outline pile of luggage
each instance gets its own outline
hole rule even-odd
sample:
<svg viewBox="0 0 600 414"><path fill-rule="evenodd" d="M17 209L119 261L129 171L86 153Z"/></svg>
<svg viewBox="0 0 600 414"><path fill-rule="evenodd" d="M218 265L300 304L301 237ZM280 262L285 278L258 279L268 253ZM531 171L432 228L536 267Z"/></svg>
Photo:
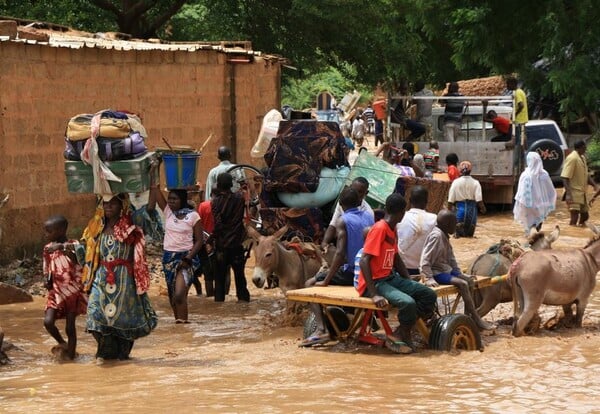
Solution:
<svg viewBox="0 0 600 414"><path fill-rule="evenodd" d="M102 161L113 161L134 159L146 153L147 149L145 142L147 135L146 131L137 115L121 111L105 110L100 112L100 128L98 137L96 138L98 146L98 155ZM64 156L66 160L81 161L81 154L86 143L91 138L91 122L95 114L79 114L69 120L65 134L65 147Z"/></svg>
<svg viewBox="0 0 600 414"><path fill-rule="evenodd" d="M79 114L69 120L66 128L64 157L68 191L76 193L95 193L99 194L128 192L135 193L146 191L149 187L150 181L149 170L153 153L148 151L145 142L147 134L138 116L124 111L116 111L108 109L92 114Z"/></svg>

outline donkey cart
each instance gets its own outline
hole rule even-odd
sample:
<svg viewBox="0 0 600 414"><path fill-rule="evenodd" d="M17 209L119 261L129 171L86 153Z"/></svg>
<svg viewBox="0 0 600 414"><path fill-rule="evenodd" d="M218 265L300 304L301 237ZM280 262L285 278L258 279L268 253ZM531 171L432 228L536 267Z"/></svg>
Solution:
<svg viewBox="0 0 600 414"><path fill-rule="evenodd" d="M376 306L369 297L361 297L353 286L329 286L325 287L312 287L286 291L287 299L293 301L320 304L326 316L327 327L331 338L341 341L345 341L355 337L358 341L383 347L385 341L385 337L392 334L392 330L385 314L392 309L389 305L383 308ZM478 350L483 351L483 345L479 331L472 319L464 314L456 313L460 295L454 286L444 285L433 288L444 305L445 314L438 319L429 327L422 319L418 319L416 327L430 349L446 351L459 350ZM476 289L488 287L505 279L507 275L490 277L484 276L476 276ZM309 335L315 328L314 316L311 312L305 324L304 335ZM385 336L375 333L373 319L376 318L385 331ZM455 299L451 302L449 297L455 295Z"/></svg>

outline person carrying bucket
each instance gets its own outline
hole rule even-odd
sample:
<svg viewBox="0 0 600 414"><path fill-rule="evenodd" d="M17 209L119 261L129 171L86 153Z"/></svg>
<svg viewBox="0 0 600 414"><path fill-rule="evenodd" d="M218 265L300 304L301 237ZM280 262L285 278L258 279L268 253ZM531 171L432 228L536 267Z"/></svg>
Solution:
<svg viewBox="0 0 600 414"><path fill-rule="evenodd" d="M202 225L199 214L189 204L187 198L187 189L171 189L166 200L157 183L152 183L147 208L148 213L154 211L157 203L165 215L165 233L163 245L163 270L165 275L171 307L172 307L176 323L189 323L187 299L188 291L193 281L194 273L198 270L200 263L198 256L204 242Z"/></svg>

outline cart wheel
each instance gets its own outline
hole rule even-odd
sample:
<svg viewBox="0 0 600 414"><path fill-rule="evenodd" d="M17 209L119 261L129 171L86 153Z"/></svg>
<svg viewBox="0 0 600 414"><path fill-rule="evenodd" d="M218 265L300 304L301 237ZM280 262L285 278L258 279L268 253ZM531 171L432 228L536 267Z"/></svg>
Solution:
<svg viewBox="0 0 600 414"><path fill-rule="evenodd" d="M263 188L264 177L261 172L257 168L250 165L240 164L234 166L226 171L233 176L233 190L241 192L246 202L247 212L253 225L260 230L261 224L259 210L261 206L260 196Z"/></svg>
<svg viewBox="0 0 600 414"><path fill-rule="evenodd" d="M346 331L350 326L350 320L344 310L340 307L332 306L328 306L327 310L335 321L340 331ZM308 338L317 329L317 325L315 315L312 311L310 311L307 318L304 323L303 334L303 339ZM328 318L324 315L326 326L330 334L331 339L336 339L337 337L336 333Z"/></svg>
<svg viewBox="0 0 600 414"><path fill-rule="evenodd" d="M474 321L469 317L463 314L452 314L445 315L435 322L431 330L429 341L430 348L443 351L460 350L483 350L483 347L479 331Z"/></svg>

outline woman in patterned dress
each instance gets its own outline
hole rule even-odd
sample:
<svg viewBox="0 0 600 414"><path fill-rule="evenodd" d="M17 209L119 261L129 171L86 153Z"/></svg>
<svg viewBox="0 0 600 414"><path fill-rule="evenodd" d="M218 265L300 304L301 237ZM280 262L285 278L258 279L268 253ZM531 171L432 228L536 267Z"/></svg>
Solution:
<svg viewBox="0 0 600 414"><path fill-rule="evenodd" d="M136 339L147 335L157 326L157 317L150 303L147 293L150 279L144 251L144 236L140 228L132 224L128 194L104 196L83 235L86 245L86 252L83 276L84 290L89 291L86 330L92 334L98 343L96 358L125 360L129 358L130 352Z"/></svg>

